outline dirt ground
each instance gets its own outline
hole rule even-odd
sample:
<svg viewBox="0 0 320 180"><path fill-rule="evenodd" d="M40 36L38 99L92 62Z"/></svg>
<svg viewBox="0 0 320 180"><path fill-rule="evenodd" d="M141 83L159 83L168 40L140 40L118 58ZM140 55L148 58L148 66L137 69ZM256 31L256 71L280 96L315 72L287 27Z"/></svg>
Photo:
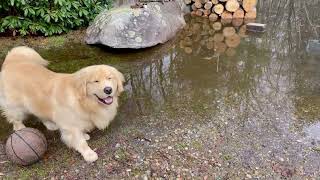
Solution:
<svg viewBox="0 0 320 180"><path fill-rule="evenodd" d="M281 22L277 29L270 25L264 34L251 34L241 39L241 43L235 50L235 55L231 57L221 54L212 58L214 51L206 48L202 42L194 41L192 54L187 54L179 44L184 34L190 31L185 29L173 40L165 44L154 48L137 51L113 51L107 48L86 45L83 41L84 30L75 31L61 36L46 38L0 38L0 58L3 59L7 51L14 46L23 44L33 47L51 62L50 69L59 72L72 72L88 65L97 64L109 64L114 66L125 74L126 80L125 92L121 98L119 113L110 127L103 131L94 130L88 144L99 154L99 159L93 163L86 163L76 151L69 149L60 141L59 133L46 130L39 122L28 119L27 125L41 130L47 138L49 146L47 152L42 160L34 165L23 167L11 163L7 158L4 151L5 141L12 131L10 125L1 117L0 122L0 179L218 179L318 179L320 175L320 100L319 57L305 50L307 40L316 38L316 34L306 21L300 21L303 31L297 31L294 23L290 13L284 13L282 18L288 20ZM276 22L276 16L263 16L260 21ZM198 20L197 26L203 27L211 22ZM320 28L315 29L320 34Z"/></svg>

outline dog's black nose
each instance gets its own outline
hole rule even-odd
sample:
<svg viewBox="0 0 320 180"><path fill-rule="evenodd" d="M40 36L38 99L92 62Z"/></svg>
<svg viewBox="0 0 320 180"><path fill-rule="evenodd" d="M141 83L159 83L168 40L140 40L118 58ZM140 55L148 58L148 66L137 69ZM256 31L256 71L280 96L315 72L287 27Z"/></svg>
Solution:
<svg viewBox="0 0 320 180"><path fill-rule="evenodd" d="M110 87L105 87L104 90L105 93L109 95L112 93L112 88Z"/></svg>

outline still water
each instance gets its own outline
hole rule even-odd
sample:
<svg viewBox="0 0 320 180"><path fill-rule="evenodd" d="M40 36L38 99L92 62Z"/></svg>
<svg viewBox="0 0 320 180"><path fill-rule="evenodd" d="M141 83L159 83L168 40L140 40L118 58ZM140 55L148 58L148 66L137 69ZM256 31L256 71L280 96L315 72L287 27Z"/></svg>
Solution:
<svg viewBox="0 0 320 180"><path fill-rule="evenodd" d="M85 66L96 64L106 64L113 65L125 74L126 80L126 91L121 100L120 115L112 127L117 129L130 128L140 129L143 134L152 134L152 137L161 137L171 133L177 129L197 131L198 135L189 135L196 139L200 137L206 139L197 143L185 144L196 146L200 152L204 152L213 147L218 154L216 158L222 161L231 161L226 170L245 169L251 167L265 168L260 173L267 175L276 170L267 167L277 161L292 165L292 169L303 167L305 174L312 176L319 175L320 161L320 154L312 149L320 146L320 68L320 20L319 11L320 5L318 1L311 1L307 3L294 1L259 1L258 10L259 16L256 22L267 23L267 30L263 33L254 33L246 32L244 21L223 22L219 25L202 18L186 16L187 26L171 41L163 45L148 49L136 51L115 51L101 47L89 46L79 43L67 42L62 47L46 48L37 48L41 55L51 62L50 69L59 72L73 72ZM11 126L1 119L0 138L3 142L11 130ZM228 37L224 33L225 28L232 29L232 38ZM31 126L41 126L36 123ZM172 139L179 139L173 135ZM219 136L221 141L219 145Z"/></svg>

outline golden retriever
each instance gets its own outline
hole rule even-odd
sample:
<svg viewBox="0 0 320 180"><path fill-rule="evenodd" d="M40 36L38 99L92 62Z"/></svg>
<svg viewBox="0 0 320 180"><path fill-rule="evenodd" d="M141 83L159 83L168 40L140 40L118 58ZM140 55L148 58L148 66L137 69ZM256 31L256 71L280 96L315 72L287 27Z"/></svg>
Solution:
<svg viewBox="0 0 320 180"><path fill-rule="evenodd" d="M60 130L61 134L61 139L70 147L80 152L84 159L89 162L97 161L98 155L88 146L87 141L90 137L87 133L95 128L102 129L106 128L114 118L117 112L118 102L118 97L123 90L124 76L119 71L112 67L107 65L99 65L89 66L71 74L56 73L51 71L46 68L48 61L44 60L35 50L24 46L20 46L9 51L3 63L0 78L0 101L3 112L8 121L13 124L14 131L25 127L23 121L28 114L32 114L38 117L45 126L50 130Z"/></svg>

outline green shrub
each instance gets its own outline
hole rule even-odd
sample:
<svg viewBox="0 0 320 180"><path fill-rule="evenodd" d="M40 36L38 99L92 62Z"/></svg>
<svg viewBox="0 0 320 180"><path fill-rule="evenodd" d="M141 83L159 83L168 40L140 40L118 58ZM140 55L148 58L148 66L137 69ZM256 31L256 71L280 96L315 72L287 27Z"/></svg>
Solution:
<svg viewBox="0 0 320 180"><path fill-rule="evenodd" d="M60 34L69 30L88 25L89 22L102 10L111 6L111 0L0 0L0 32L6 32L13 33L13 35L19 34L23 36L28 34L33 35L42 35L49 36L55 34Z"/></svg>

